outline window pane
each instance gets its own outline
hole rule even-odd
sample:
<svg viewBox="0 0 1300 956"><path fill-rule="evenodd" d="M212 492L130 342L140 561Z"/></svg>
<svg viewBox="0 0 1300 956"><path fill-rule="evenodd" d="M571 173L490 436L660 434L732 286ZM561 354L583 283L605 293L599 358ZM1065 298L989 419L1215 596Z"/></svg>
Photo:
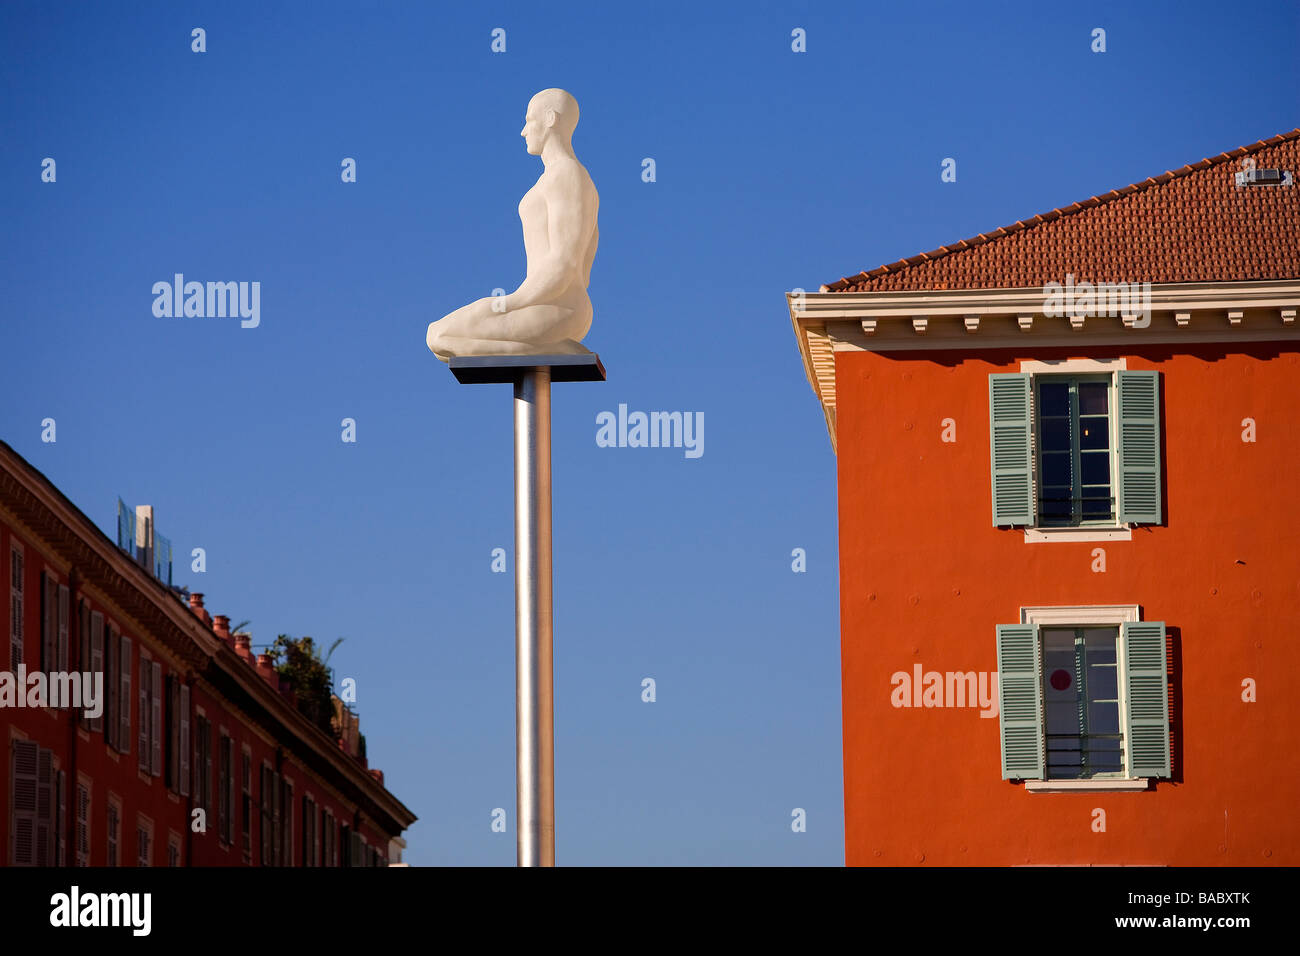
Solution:
<svg viewBox="0 0 1300 956"><path fill-rule="evenodd" d="M1039 501L1039 516L1045 522L1050 523L1054 521L1071 519L1071 508L1070 491L1068 487L1042 488L1042 496Z"/></svg>
<svg viewBox="0 0 1300 956"><path fill-rule="evenodd" d="M1065 416L1070 414L1069 387L1068 383L1053 383L1045 382L1040 386L1039 397L1041 414L1045 416Z"/></svg>
<svg viewBox="0 0 1300 956"><path fill-rule="evenodd" d="M1108 383L1102 382L1085 382L1078 385L1079 411L1081 415L1105 415L1108 410Z"/></svg>
<svg viewBox="0 0 1300 956"><path fill-rule="evenodd" d="M1041 425L1041 434L1040 449L1044 451L1070 451L1071 445L1069 418L1051 418L1042 420Z"/></svg>
<svg viewBox="0 0 1300 956"><path fill-rule="evenodd" d="M1113 517L1113 510L1111 501L1109 497L1085 497L1081 504L1082 517L1087 520L1098 520Z"/></svg>
<svg viewBox="0 0 1300 956"><path fill-rule="evenodd" d="M1108 420L1104 418L1084 418L1080 420L1079 431L1080 448L1086 450L1093 449L1100 450L1109 448L1109 433Z"/></svg>
<svg viewBox="0 0 1300 956"><path fill-rule="evenodd" d="M1118 703L1093 702L1088 705L1088 729L1090 734L1117 734L1119 730L1118 713Z"/></svg>
<svg viewBox="0 0 1300 956"><path fill-rule="evenodd" d="M1071 456L1067 453L1046 452L1042 455L1041 476L1044 486L1062 486L1069 488L1071 484Z"/></svg>
<svg viewBox="0 0 1300 956"><path fill-rule="evenodd" d="M1090 452L1092 453L1081 453L1080 460L1080 468L1082 483L1086 485L1100 485L1109 486L1110 480L1110 458L1108 453Z"/></svg>
<svg viewBox="0 0 1300 956"><path fill-rule="evenodd" d="M1116 652L1117 628L1088 628L1083 631L1087 657L1088 664L1115 663L1117 659Z"/></svg>
<svg viewBox="0 0 1300 956"><path fill-rule="evenodd" d="M1111 663L1101 665L1090 665L1088 669L1087 682L1087 689L1089 697L1092 701L1107 700L1117 700L1118 696L1117 675L1117 667ZM1115 732L1112 730L1103 731L1095 727L1091 727L1096 732Z"/></svg>

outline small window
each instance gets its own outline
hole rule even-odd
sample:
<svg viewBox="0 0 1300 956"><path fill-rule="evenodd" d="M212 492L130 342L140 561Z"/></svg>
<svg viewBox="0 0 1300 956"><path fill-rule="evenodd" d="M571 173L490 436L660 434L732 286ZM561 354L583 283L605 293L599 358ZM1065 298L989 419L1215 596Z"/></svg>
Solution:
<svg viewBox="0 0 1300 956"><path fill-rule="evenodd" d="M1043 526L1115 525L1116 503L1113 491L1112 454L1110 410L1112 403L1110 376L1076 377L1072 376L1036 375L1037 440L1037 501L1039 524Z"/></svg>
<svg viewBox="0 0 1300 956"><path fill-rule="evenodd" d="M152 823L141 817L137 824L137 865L141 867L152 867L152 846L153 828Z"/></svg>
<svg viewBox="0 0 1300 956"><path fill-rule="evenodd" d="M115 867L120 865L119 856L120 808L116 802L110 801L107 807L107 866Z"/></svg>
<svg viewBox="0 0 1300 956"><path fill-rule="evenodd" d="M1085 779L1097 776L1123 776L1125 767L1119 693L1117 648L1118 628L1042 628L1044 718L1046 725L1047 779Z"/></svg>

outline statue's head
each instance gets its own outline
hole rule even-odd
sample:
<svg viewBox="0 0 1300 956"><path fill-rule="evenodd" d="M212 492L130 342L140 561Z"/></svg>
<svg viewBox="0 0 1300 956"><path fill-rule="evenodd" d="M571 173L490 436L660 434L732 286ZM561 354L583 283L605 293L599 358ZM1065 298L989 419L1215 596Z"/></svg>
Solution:
<svg viewBox="0 0 1300 956"><path fill-rule="evenodd" d="M571 138L579 117L578 104L572 95L563 90L554 88L541 91L533 96L528 105L525 124L520 134L525 138L528 154L540 156L547 141L552 137L558 137L567 150L571 148Z"/></svg>

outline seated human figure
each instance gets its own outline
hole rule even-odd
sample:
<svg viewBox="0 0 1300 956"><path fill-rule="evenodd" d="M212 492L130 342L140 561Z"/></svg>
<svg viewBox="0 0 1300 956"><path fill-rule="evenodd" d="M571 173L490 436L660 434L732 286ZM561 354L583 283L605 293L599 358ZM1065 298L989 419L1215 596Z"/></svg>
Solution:
<svg viewBox="0 0 1300 956"><path fill-rule="evenodd" d="M573 152L571 138L578 120L578 104L570 94L557 88L538 92L529 103L522 132L529 154L541 156L545 171L519 203L527 265L525 280L509 295L480 298L429 324L426 340L429 349L444 362L455 356L523 354L588 353L580 342L590 328L593 308L586 291L598 242L598 194L588 174Z"/></svg>

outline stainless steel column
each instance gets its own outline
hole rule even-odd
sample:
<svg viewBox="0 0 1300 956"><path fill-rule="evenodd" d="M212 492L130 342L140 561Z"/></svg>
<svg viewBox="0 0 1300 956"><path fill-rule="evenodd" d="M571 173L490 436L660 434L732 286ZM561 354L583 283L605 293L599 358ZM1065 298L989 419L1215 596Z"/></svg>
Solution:
<svg viewBox="0 0 1300 956"><path fill-rule="evenodd" d="M516 618L516 725L518 866L554 866L554 760L552 660L553 634L550 367L535 367L522 371L514 386Z"/></svg>

